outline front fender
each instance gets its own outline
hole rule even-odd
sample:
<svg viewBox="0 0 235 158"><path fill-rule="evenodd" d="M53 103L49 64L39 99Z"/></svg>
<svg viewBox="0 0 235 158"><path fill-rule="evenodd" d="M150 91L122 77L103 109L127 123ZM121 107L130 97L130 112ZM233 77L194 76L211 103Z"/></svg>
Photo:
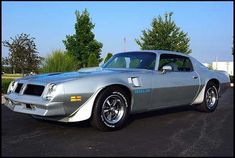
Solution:
<svg viewBox="0 0 235 158"><path fill-rule="evenodd" d="M95 82L97 83L93 84L93 87L90 85L87 87L91 87L94 88L94 92L89 99L88 98L84 104L83 104L68 117L68 122L76 122L86 120L90 118L92 114L92 111L95 101L96 98L101 91L107 87L115 85L121 85L126 87L127 88L128 88L132 96L132 93L129 85L121 80L117 79L116 78L114 82L112 79L113 78L106 80L100 80L100 82ZM133 101L130 102L133 103Z"/></svg>

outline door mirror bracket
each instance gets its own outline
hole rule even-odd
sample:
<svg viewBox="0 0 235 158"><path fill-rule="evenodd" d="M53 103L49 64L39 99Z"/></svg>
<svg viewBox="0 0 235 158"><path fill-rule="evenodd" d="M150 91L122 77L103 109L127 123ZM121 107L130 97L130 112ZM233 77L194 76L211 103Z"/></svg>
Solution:
<svg viewBox="0 0 235 158"><path fill-rule="evenodd" d="M167 72L168 71L172 71L172 67L170 65L166 65L162 67L161 73L163 74Z"/></svg>

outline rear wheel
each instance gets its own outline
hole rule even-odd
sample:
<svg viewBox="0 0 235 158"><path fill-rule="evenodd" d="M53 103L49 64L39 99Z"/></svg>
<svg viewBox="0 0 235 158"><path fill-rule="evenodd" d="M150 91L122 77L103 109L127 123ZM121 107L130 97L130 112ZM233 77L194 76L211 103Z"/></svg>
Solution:
<svg viewBox="0 0 235 158"><path fill-rule="evenodd" d="M92 114L91 121L92 126L93 126L98 129L105 131L111 130L115 130L119 129L124 126L126 120L129 114L129 108L130 110L129 101L130 103L128 96L124 90L118 87L110 87L101 92L98 96L95 103Z"/></svg>
<svg viewBox="0 0 235 158"><path fill-rule="evenodd" d="M204 99L202 103L198 105L196 105L196 109L202 112L213 112L216 108L218 104L218 99L219 99L218 95L218 91L215 84L213 82L209 82L206 87L205 93L204 95Z"/></svg>

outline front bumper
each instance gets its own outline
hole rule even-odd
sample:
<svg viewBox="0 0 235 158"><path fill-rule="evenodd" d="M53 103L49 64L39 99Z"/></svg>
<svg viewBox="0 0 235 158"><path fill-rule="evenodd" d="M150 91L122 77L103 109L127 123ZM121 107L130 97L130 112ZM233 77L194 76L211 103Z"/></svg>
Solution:
<svg viewBox="0 0 235 158"><path fill-rule="evenodd" d="M65 115L64 104L63 102L50 102L46 100L45 100L41 97L34 96L28 95L21 95L14 93L9 93L11 94L4 95L6 102L3 104L6 106L11 109L11 110L16 112L29 114L41 116L58 116Z"/></svg>

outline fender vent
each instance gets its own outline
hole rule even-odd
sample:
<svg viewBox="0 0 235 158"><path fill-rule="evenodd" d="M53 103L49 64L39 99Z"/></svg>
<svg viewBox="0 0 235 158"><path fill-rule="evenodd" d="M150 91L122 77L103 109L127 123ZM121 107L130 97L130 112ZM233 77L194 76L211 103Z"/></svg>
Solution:
<svg viewBox="0 0 235 158"><path fill-rule="evenodd" d="M140 81L138 77L130 77L129 79L128 77L128 82L134 86L135 87L141 87L141 85Z"/></svg>

